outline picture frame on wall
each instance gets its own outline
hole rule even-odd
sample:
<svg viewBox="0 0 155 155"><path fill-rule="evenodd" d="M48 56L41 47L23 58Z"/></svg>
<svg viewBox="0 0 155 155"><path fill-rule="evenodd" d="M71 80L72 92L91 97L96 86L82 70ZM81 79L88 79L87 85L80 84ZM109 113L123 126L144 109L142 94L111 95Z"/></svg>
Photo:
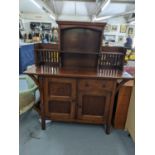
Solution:
<svg viewBox="0 0 155 155"><path fill-rule="evenodd" d="M120 33L126 33L127 29L127 25L121 25L120 28Z"/></svg>
<svg viewBox="0 0 155 155"><path fill-rule="evenodd" d="M111 28L111 25L107 24L105 27L104 32L110 32Z"/></svg>
<svg viewBox="0 0 155 155"><path fill-rule="evenodd" d="M124 39L124 37L122 36L118 36L118 41L119 43L123 43Z"/></svg>
<svg viewBox="0 0 155 155"><path fill-rule="evenodd" d="M19 19L19 30L23 31L24 29L24 27L21 19Z"/></svg>
<svg viewBox="0 0 155 155"><path fill-rule="evenodd" d="M129 27L128 30L128 35L133 35L134 31L133 27Z"/></svg>
<svg viewBox="0 0 155 155"><path fill-rule="evenodd" d="M118 26L116 25L111 25L111 32L117 32L118 28Z"/></svg>

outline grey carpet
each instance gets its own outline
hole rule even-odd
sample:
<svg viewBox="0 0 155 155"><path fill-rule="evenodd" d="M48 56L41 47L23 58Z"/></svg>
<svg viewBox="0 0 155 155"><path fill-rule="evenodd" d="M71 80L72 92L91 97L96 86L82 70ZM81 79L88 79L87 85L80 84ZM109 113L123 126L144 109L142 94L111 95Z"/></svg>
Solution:
<svg viewBox="0 0 155 155"><path fill-rule="evenodd" d="M40 124L38 120L38 115L34 110L30 110L30 111L20 117L20 134L19 132L20 140L20 145L19 143L20 149L20 155L134 155L135 149L134 144L130 137L129 137L127 132L119 130L115 130L113 129L111 135L106 135L102 126L98 125L77 124L67 123L62 123L54 122L47 124L46 130L41 130Z"/></svg>

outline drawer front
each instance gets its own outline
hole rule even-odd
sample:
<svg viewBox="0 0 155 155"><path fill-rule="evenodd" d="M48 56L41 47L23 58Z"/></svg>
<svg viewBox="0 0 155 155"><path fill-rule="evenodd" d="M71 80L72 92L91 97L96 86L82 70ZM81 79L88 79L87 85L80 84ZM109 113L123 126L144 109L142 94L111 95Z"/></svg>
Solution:
<svg viewBox="0 0 155 155"><path fill-rule="evenodd" d="M81 79L80 81L79 79L79 83L78 87L79 85L79 90L113 90L114 86L114 82L110 80L93 80L87 79L89 80L85 79Z"/></svg>

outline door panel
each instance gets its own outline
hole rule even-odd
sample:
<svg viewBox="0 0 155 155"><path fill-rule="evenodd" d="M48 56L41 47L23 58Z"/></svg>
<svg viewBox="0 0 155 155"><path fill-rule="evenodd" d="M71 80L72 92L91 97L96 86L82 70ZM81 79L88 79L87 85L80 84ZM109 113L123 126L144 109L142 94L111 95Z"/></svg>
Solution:
<svg viewBox="0 0 155 155"><path fill-rule="evenodd" d="M85 93L81 95L82 99L82 108L83 114L88 115L95 115L104 116L105 105L106 101L104 100L106 100L105 96L102 96L90 94L85 94ZM94 105L95 103L95 107Z"/></svg>
<svg viewBox="0 0 155 155"><path fill-rule="evenodd" d="M45 96L46 94L45 101L45 109L46 115L52 119L69 119L74 118L75 114L75 107L76 89L76 80L75 80L68 78L60 78L62 79L56 78L46 78L45 85Z"/></svg>
<svg viewBox="0 0 155 155"><path fill-rule="evenodd" d="M106 120L108 113L109 106L110 102L111 93L106 91L99 92L97 93L92 91L90 92L82 91L79 93L78 100L78 119L82 120L86 120L90 121L91 120L95 122L93 123L97 122L104 123Z"/></svg>
<svg viewBox="0 0 155 155"><path fill-rule="evenodd" d="M51 113L65 113L70 114L71 112L71 107L70 109L71 104L70 106L71 102L69 101L61 101L51 100L53 101L49 101L48 104L48 111Z"/></svg>

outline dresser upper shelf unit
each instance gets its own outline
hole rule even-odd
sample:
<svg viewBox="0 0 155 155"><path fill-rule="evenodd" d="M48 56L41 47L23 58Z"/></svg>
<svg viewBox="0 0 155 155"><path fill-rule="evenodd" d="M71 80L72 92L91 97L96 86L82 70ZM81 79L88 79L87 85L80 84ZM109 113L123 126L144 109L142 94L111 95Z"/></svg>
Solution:
<svg viewBox="0 0 155 155"><path fill-rule="evenodd" d="M59 29L59 36L60 36L59 40L60 40L59 44L59 48L61 60L61 66L64 68L74 68L78 69L83 68L87 69L90 68L92 69L97 68L98 62L98 56L97 54L101 51L102 39L103 30L106 24L105 23L101 23L81 22L70 22L58 21Z"/></svg>

